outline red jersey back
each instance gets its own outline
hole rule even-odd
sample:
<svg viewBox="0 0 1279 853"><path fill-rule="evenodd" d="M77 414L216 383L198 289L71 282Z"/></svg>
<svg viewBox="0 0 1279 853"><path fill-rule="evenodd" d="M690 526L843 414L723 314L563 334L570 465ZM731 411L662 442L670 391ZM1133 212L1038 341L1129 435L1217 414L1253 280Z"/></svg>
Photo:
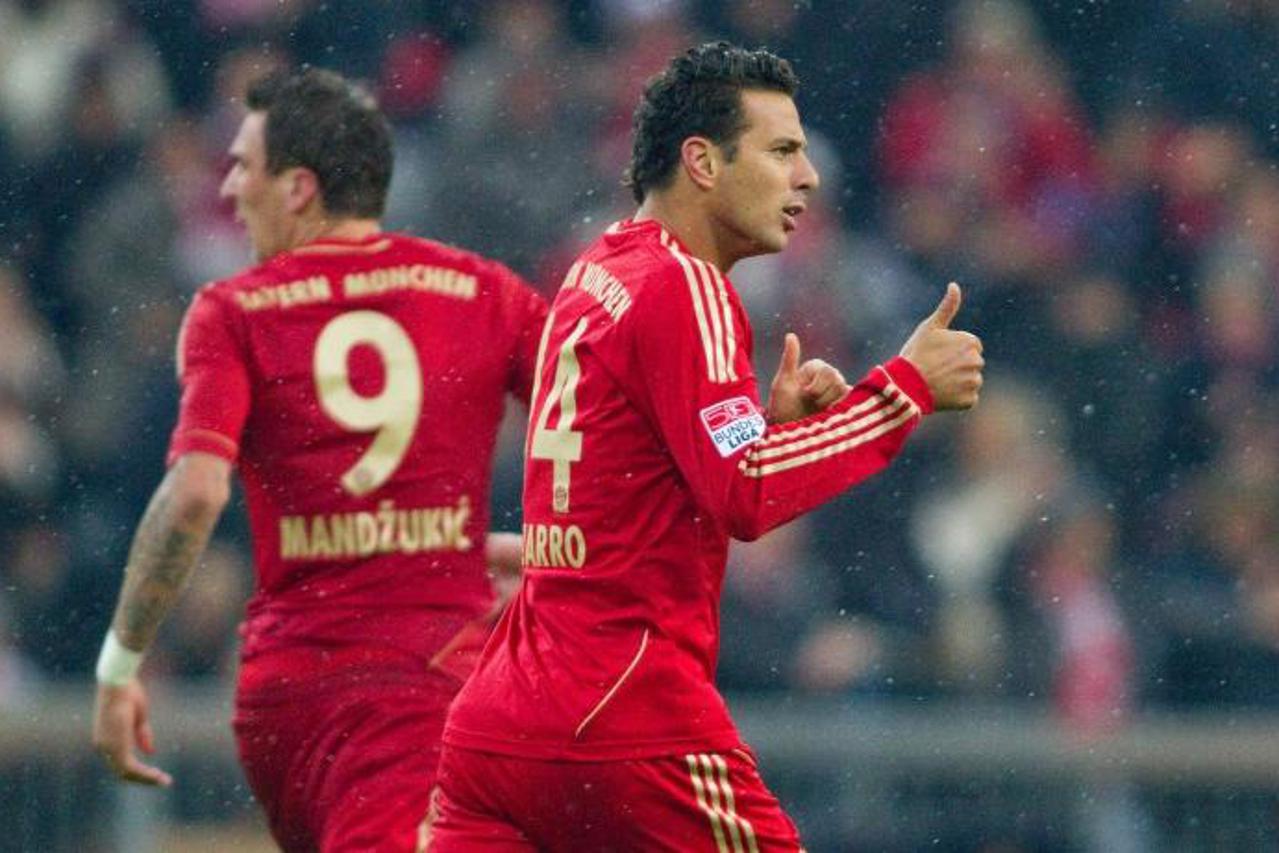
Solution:
<svg viewBox="0 0 1279 853"><path fill-rule="evenodd" d="M886 466L932 401L926 385L912 365L900 358L872 370L843 401L812 417L778 427L766 425L751 364L751 330L733 285L714 266L689 255L656 221L619 223L589 248L572 268L556 298L542 339L526 449L523 585L451 711L445 741L455 746L533 757L593 760L732 749L740 741L713 680L718 648L718 602L730 535L749 539L792 518Z"/></svg>
<svg viewBox="0 0 1279 853"><path fill-rule="evenodd" d="M252 681L255 658L284 648L324 649L336 666L345 654L386 656L419 668L468 620L483 612L492 598L483 560L492 452L507 392L528 400L537 336L546 312L544 301L501 264L429 241L393 234L379 234L357 242L314 242L199 291L189 311L179 343L179 374L183 389L180 419L171 440L170 463L191 450L212 453L238 463L252 525L257 583L245 628L245 678Z"/></svg>

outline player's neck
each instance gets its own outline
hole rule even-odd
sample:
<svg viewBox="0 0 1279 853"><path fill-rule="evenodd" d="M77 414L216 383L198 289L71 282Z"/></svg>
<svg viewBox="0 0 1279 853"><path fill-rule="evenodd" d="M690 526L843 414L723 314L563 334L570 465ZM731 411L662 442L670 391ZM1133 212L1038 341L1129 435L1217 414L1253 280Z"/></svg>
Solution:
<svg viewBox="0 0 1279 853"><path fill-rule="evenodd" d="M377 219L351 218L343 218L330 220L320 220L318 232L310 241L322 240L345 241L358 241L379 233L381 229L380 223Z"/></svg>
<svg viewBox="0 0 1279 853"><path fill-rule="evenodd" d="M681 242L691 255L713 264L726 274L739 258L731 254L720 239L714 218L693 199L681 197L677 186L668 190L649 193L634 217L635 221L656 220Z"/></svg>
<svg viewBox="0 0 1279 853"><path fill-rule="evenodd" d="M378 220L372 219L343 217L339 218L318 217L307 221L299 222L292 243L294 248L318 241L357 242L381 232L381 226Z"/></svg>

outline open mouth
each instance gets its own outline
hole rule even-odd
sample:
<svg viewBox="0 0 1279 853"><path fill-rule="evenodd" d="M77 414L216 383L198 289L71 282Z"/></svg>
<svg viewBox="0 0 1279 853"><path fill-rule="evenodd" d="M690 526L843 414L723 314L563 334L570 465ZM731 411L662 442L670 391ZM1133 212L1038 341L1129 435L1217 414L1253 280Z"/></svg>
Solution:
<svg viewBox="0 0 1279 853"><path fill-rule="evenodd" d="M782 210L783 216L783 224L784 228L787 232L794 231L796 227L796 218L805 211L805 206L801 203L796 203L785 206Z"/></svg>

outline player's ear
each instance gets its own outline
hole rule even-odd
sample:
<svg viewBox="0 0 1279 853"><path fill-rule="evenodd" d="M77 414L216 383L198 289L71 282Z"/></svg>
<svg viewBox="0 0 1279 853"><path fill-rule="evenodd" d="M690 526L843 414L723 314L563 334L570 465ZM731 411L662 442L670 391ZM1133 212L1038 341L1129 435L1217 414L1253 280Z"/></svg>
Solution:
<svg viewBox="0 0 1279 853"><path fill-rule="evenodd" d="M719 148L707 138L698 136L691 136L685 139L681 147L681 164L689 178L698 188L705 189L712 188L719 174L721 153Z"/></svg>
<svg viewBox="0 0 1279 853"><path fill-rule="evenodd" d="M312 202L321 198L318 177L308 168L298 167L289 170L286 187L288 208L291 213L299 213L306 209Z"/></svg>

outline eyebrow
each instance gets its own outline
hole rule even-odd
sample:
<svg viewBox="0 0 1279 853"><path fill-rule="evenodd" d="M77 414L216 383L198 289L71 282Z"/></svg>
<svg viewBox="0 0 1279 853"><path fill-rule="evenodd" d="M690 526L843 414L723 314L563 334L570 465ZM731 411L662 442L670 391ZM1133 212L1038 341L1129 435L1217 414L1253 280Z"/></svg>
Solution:
<svg viewBox="0 0 1279 853"><path fill-rule="evenodd" d="M808 146L807 141L799 138L786 136L773 139L768 145L768 149L785 148L788 150L805 150Z"/></svg>

